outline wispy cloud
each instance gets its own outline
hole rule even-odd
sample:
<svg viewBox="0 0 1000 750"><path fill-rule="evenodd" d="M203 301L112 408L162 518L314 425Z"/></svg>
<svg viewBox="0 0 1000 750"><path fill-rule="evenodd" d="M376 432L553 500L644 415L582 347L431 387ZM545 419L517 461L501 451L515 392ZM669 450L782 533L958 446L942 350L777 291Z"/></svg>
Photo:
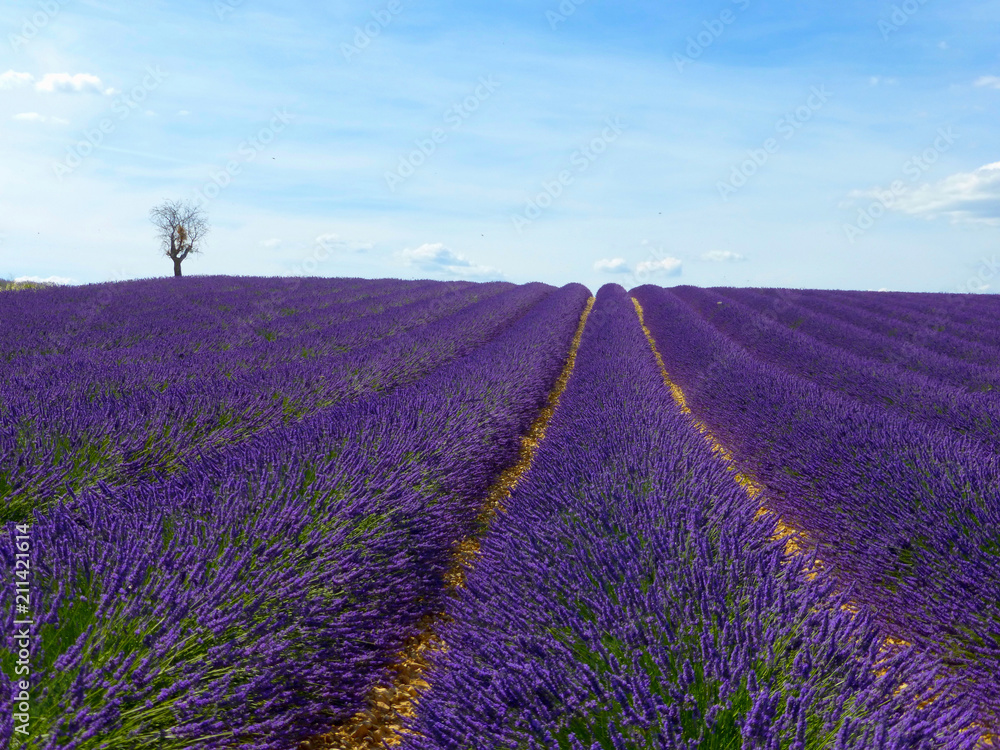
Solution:
<svg viewBox="0 0 1000 750"><path fill-rule="evenodd" d="M1000 224L1000 161L980 167L972 172L962 172L951 175L940 181L919 186L901 194L896 202L891 205L892 209L903 213L930 218L946 217L955 222ZM858 191L857 195L876 197L877 191Z"/></svg>
<svg viewBox="0 0 1000 750"><path fill-rule="evenodd" d="M354 240L346 240L336 233L327 233L317 236L314 242L328 249L335 250L362 253L374 249L374 243Z"/></svg>
<svg viewBox="0 0 1000 750"><path fill-rule="evenodd" d="M703 253L700 257L702 261L717 262L738 262L747 260L745 256L737 252L720 250L714 250Z"/></svg>
<svg viewBox="0 0 1000 750"><path fill-rule="evenodd" d="M504 276L499 270L489 266L481 265L475 263L462 254L452 250L441 243L426 243L414 249L405 249L399 253L400 258L408 265L416 267L424 271L443 273L458 277L497 278Z"/></svg>
<svg viewBox="0 0 1000 750"><path fill-rule="evenodd" d="M44 124L65 125L69 125L69 120L62 118L52 116L48 116L35 112L26 112L13 115L11 119L18 121L39 123Z"/></svg>
<svg viewBox="0 0 1000 750"><path fill-rule="evenodd" d="M602 259L595 262L594 269L599 272L613 274L629 274L637 279L658 275L676 276L681 274L683 265L682 260L669 256L664 257L656 257L640 262L633 267L624 258ZM649 244L645 240L644 245Z"/></svg>
<svg viewBox="0 0 1000 750"><path fill-rule="evenodd" d="M600 259L594 263L594 270L605 273L628 273L630 269L629 265L625 259L621 258L615 258L611 259Z"/></svg>
<svg viewBox="0 0 1000 750"><path fill-rule="evenodd" d="M12 69L0 74L0 90L8 90L34 83L35 90L42 93L91 93L105 95L112 95L119 92L112 88L106 87L98 76L87 73L47 73L41 79L36 81L35 77L32 73L14 71Z"/></svg>
<svg viewBox="0 0 1000 750"><path fill-rule="evenodd" d="M643 261L636 265L636 274L640 276L661 274L669 276L677 276L681 274L683 264L681 260L673 257L661 258L663 259Z"/></svg>
<svg viewBox="0 0 1000 750"><path fill-rule="evenodd" d="M105 88L100 78L94 75L85 73L72 74L66 73L50 73L45 75L35 85L36 90L43 93L92 93L108 95L112 95L117 92L111 88Z"/></svg>
<svg viewBox="0 0 1000 750"><path fill-rule="evenodd" d="M9 70L0 74L0 90L7 90L29 84L35 79L30 73L17 72L13 70Z"/></svg>
<svg viewBox="0 0 1000 750"><path fill-rule="evenodd" d="M996 76L982 76L976 80L974 85L978 87L985 87L997 89L1000 89L1000 77Z"/></svg>

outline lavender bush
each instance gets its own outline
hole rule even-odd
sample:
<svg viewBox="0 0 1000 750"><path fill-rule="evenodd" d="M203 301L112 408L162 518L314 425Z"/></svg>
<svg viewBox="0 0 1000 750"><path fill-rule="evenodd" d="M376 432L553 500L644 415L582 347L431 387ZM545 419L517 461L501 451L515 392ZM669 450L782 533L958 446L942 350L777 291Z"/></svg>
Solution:
<svg viewBox="0 0 1000 750"><path fill-rule="evenodd" d="M866 312L857 300L853 300L842 293L808 292L785 290L715 289L723 297L745 304L769 318L823 343L838 347L871 360L871 364L888 363L910 372L919 373L974 393L1000 389L997 365L1000 361L1000 348L955 336L952 319L944 312L926 316L919 323L904 323L883 312L877 314Z"/></svg>
<svg viewBox="0 0 1000 750"><path fill-rule="evenodd" d="M673 294L688 304L704 320L762 361L772 364L784 371L811 381L824 389L849 396L861 402L900 412L929 427L940 427L975 438L995 452L1000 448L1000 393L974 393L923 373L915 373L903 367L873 359L866 347L848 351L820 342L803 332L812 316L803 314L801 325L789 328L743 304L732 296L692 287L682 287L672 290ZM1000 385L1000 373L993 372L992 376Z"/></svg>

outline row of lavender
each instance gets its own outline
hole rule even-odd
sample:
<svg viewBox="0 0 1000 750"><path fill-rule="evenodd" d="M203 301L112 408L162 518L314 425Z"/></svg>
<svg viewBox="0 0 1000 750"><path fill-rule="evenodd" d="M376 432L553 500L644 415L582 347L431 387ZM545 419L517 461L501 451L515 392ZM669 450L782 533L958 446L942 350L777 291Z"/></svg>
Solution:
<svg viewBox="0 0 1000 750"><path fill-rule="evenodd" d="M202 305L163 283L143 282L131 291L118 284L114 315L124 315L125 299L132 299L137 309L117 327L96 322L81 330L79 347L43 354L22 354L0 365L0 492L9 498L0 520L18 520L63 493L66 485L76 490L99 481L121 486L181 470L187 457L210 446L242 441L260 430L351 398L416 380L447 361L475 349L545 296L545 285L496 284L452 286L433 282L369 282L366 289L351 287L345 302L327 301L322 327L313 309L319 292L310 285L299 291L276 285L277 295L266 295L266 281L246 282L240 292L291 311L296 304L306 317L277 315L266 323L275 340L248 334L239 320L265 312L252 306L228 310L228 324L201 331L201 311L211 298L211 287L201 290ZM47 319L45 291L22 296L23 317ZM163 335L162 315L173 308L182 309L176 341ZM330 296L335 301L346 293L338 287Z"/></svg>
<svg viewBox="0 0 1000 750"><path fill-rule="evenodd" d="M801 296L805 302L828 306L832 313L903 340L914 341L949 354L954 346L966 347L972 344L968 351L974 353L976 343L994 347L1000 344L1000 333L989 323L995 311L995 302L990 295L969 295L845 292L835 292L774 290L773 294Z"/></svg>
<svg viewBox="0 0 1000 750"><path fill-rule="evenodd" d="M410 303L413 291L428 284L392 281L379 283L343 280L328 283L325 297L307 281L298 286L261 287L256 280L224 279L189 279L181 285L167 286L163 280L53 289L38 294L8 295L0 299L8 325L1 333L0 363L0 488L16 496L15 476L25 488L22 493L42 494L42 488L30 486L61 478L57 464L68 464L80 473L122 463L122 449L129 454L128 430L143 427L157 443L164 430L154 430L150 419L140 420L137 415L154 417L156 411L184 405L199 389L203 395L220 387L261 396L245 383L231 384L232 370L241 371L225 358L204 356L193 361L191 355L201 349L221 351L236 348L270 350L257 328L269 325L267 318L282 315L273 325L297 332L304 323L284 314L294 303L307 310L334 307L340 317L345 309L355 308L354 318L381 309L375 306L386 288ZM209 425L220 426L233 418L232 410L203 403L187 409ZM170 455L169 446L155 445L158 455ZM114 442L108 440L109 427L116 433ZM191 416L180 414L183 425Z"/></svg>
<svg viewBox="0 0 1000 750"><path fill-rule="evenodd" d="M220 747L281 748L342 721L361 707L368 690L384 678L389 662L423 615L438 609L453 544L473 531L487 484L516 457L520 437L537 414L562 367L588 293L577 285L558 290L531 284L503 308L507 314L489 322L490 341L470 352L472 336L484 330L475 314L453 316L454 334L441 328L425 344L368 355L389 368L406 369L406 354L432 364L426 351L442 351L436 361L455 360L408 386L318 410L295 423L271 425L249 440L191 455L175 475L135 486L91 488L35 513L32 534L36 633L30 658L41 688L33 695L34 724L29 748ZM5 587L1 694L12 691L13 606ZM4 569L13 568L13 543L4 537L0 553ZM10 714L0 715L0 742L11 739ZM487 301L478 314L487 320L498 311Z"/></svg>
<svg viewBox="0 0 1000 750"><path fill-rule="evenodd" d="M838 325L822 316L805 310L794 313L797 325L789 327L754 304L762 295L750 290L728 290L724 293L691 287L678 287L671 292L717 329L761 360L775 365L790 374L810 380L825 389L844 394L860 402L899 412L922 424L975 438L993 452L1000 451L1000 368L976 367L981 372L973 383L961 382L972 367L967 361L937 354L936 374L920 373L878 357L914 347L845 323ZM840 331L842 342L852 332L857 346L850 348L829 344L805 333L814 330L824 332L828 338ZM1000 349L994 353L1000 363ZM930 357L924 357L924 363L930 365Z"/></svg>
<svg viewBox="0 0 1000 750"><path fill-rule="evenodd" d="M293 310L297 315L326 317L329 309L367 299L377 299L382 291L404 292L427 286L428 282L386 280L375 283L360 279L290 279L282 280L229 277L192 277L175 286L168 298L163 296L167 280L158 279L45 289L42 294L0 298L3 311L10 314L9 323L0 334L4 361L24 355L77 351L81 349L105 350L119 346L126 355L129 347L154 339L172 341L188 337L199 343L204 334L216 333L219 327L227 330L234 345L252 343L256 332L275 317Z"/></svg>
<svg viewBox="0 0 1000 750"><path fill-rule="evenodd" d="M801 334L816 328L807 310L789 311L800 324L793 333L766 315L757 315L735 300L754 301L754 293L729 291L721 293L641 287L633 292L644 307L670 376L682 389L691 409L732 453L739 467L765 486L765 502L791 524L806 531L822 559L860 604L877 613L886 630L918 644L961 675L980 707L980 720L995 726L1000 690L995 677L1000 671L1000 495L994 395L962 388L881 360L876 352L902 351L913 343L883 335L882 348L846 347L847 333L858 341L875 339L854 323L840 328L842 347L833 347ZM963 365L956 355L956 372Z"/></svg>
<svg viewBox="0 0 1000 750"><path fill-rule="evenodd" d="M902 299L895 304L882 303L878 312L868 311L861 304L872 304L867 296L857 299L845 293L809 291L717 289L721 296L752 307L755 311L826 344L838 347L880 363L896 365L905 370L927 376L974 393L991 391L998 387L997 369L1000 364L1000 337L983 325L996 313L984 308L978 333L955 324L948 314L957 314L964 306L934 308L931 300L927 301L928 312L918 317L908 315ZM891 311L911 319L906 321L892 317Z"/></svg>
<svg viewBox="0 0 1000 750"><path fill-rule="evenodd" d="M438 656L404 749L488 749L759 748L767 750L817 748L972 748L977 737L965 699L952 697L956 685L937 676L942 667L913 649L884 649L880 630L868 616L847 614L829 576L808 577L809 559L785 556L771 517L758 517L758 507L671 399L625 290L609 284L600 291L578 354L576 367L532 467L482 541L482 554L448 609L453 623L442 632L449 649Z"/></svg>

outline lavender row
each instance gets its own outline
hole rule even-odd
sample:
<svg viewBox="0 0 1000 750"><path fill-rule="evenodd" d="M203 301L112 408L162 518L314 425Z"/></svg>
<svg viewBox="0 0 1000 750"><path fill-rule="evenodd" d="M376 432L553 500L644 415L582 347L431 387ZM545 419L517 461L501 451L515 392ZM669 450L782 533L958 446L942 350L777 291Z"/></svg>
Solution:
<svg viewBox="0 0 1000 750"><path fill-rule="evenodd" d="M738 296L690 287L678 287L670 291L716 329L752 353L757 358L791 374L811 381L823 388L843 394L864 403L897 411L933 428L938 427L975 438L995 452L1000 453L1000 397L992 394L973 394L929 377L877 361L862 350L856 354L823 343L805 334L802 329L811 329L812 316L807 313L800 318L802 325L790 329L738 301Z"/></svg>
<svg viewBox="0 0 1000 750"><path fill-rule="evenodd" d="M765 488L766 503L794 527L804 529L819 548L819 556L861 604L875 611L887 629L951 664L981 706L983 721L997 722L992 712L1000 702L1000 689L992 676L1000 671L1000 553L995 530L1000 522L1000 459L979 442L926 427L900 415L858 403L759 360L714 329L667 290L646 286L632 292L644 307L670 376L682 389L691 409L732 453L741 470L756 478Z"/></svg>
<svg viewBox="0 0 1000 750"><path fill-rule="evenodd" d="M244 348L236 366L260 368L298 356L311 357L335 354L395 335L455 313L472 303L485 300L514 288L511 284L504 282L490 282L476 285L437 285L429 289L415 290L407 295L395 293L375 306L368 299L350 306L333 321L298 329L290 336L267 330L264 338L275 341L274 346L264 347L258 345ZM399 308L405 309L405 316L399 314Z"/></svg>
<svg viewBox="0 0 1000 750"><path fill-rule="evenodd" d="M180 336L197 337L238 323L248 336L255 334L255 325L294 311L311 315L323 315L330 304L342 305L393 291L404 292L422 287L428 283L391 280L376 282L360 279L245 279L229 277L191 277L182 279L160 279L34 290L0 299L0 310L9 323L0 334L0 351L5 361L15 356L41 355L85 349L126 348L146 341Z"/></svg>
<svg viewBox="0 0 1000 750"><path fill-rule="evenodd" d="M898 326L885 318L867 314L857 308L815 292L807 295L787 290L745 290L719 289L720 293L749 306L770 318L823 342L855 353L862 351L870 358L907 369L974 392L990 391L996 388L998 379L996 369L980 362L991 361L1000 350L984 349L977 353L956 344L956 338L942 332L940 325L923 325L901 332Z"/></svg>
<svg viewBox="0 0 1000 750"><path fill-rule="evenodd" d="M517 321L509 321L491 342L393 394L322 410L297 423L267 431L250 442L203 460L189 473L162 484L88 491L38 514L33 530L37 596L45 608L34 615L46 637L35 641L32 659L42 687L34 701L36 748L86 749L152 746L163 748L284 748L357 712L421 617L439 608L453 545L473 530L489 482L516 457L520 438L536 416L560 372L588 293L576 284L548 294ZM10 714L1 714L0 740L11 737ZM11 541L3 539L4 569L13 565ZM0 688L7 695L12 686L7 673ZM2 605L6 614L12 605L5 588ZM14 632L8 616L4 638Z"/></svg>
<svg viewBox="0 0 1000 750"><path fill-rule="evenodd" d="M313 289L309 295L287 293L278 286L264 301L237 306L221 304L209 314L210 301L194 298L184 281L176 286L157 286L144 298L141 285L126 296L134 302L132 311L113 309L108 321L91 320L63 351L13 356L2 369L7 380L17 380L25 390L41 382L60 381L67 376L93 380L93 392L126 393L133 389L151 386L162 390L191 375L192 366L202 379L206 374L224 374L293 357L315 356L348 349L359 334L369 334L371 340L385 336L392 326L413 327L458 309L457 304L473 302L513 288L510 284L456 285L426 282L401 290L401 282L369 282L367 286L343 292L334 282L324 299ZM186 371L149 374L152 365L188 365ZM162 314L162 310L180 308L176 326ZM51 321L52 330L45 333L58 338L60 325ZM97 286L89 291L97 298L104 291ZM317 342L317 332L322 346L314 349L306 345ZM317 321L316 310L323 310L322 319ZM299 348L294 346L296 339L304 339ZM418 308L423 315L411 314ZM33 311L26 304L24 313Z"/></svg>
<svg viewBox="0 0 1000 750"><path fill-rule="evenodd" d="M101 348L116 347L115 355L119 357L151 357L169 361L179 355L197 355L201 349L226 351L236 356L238 362L248 361L266 363L284 356L286 351L320 345L311 353L328 353L347 347L336 339L336 334L354 330L348 326L357 320L390 319L403 307L414 307L420 302L429 316L438 311L441 300L469 299L479 300L510 289L514 286L504 282L477 284L465 282L433 282L407 283L394 280L383 280L321 296L316 289L309 294L276 288L269 294L255 294L258 301L249 305L221 305L214 313L210 328L197 331L196 335L182 329L157 331L151 336L150 326L137 317L129 317L130 326L114 326L115 342L101 342Z"/></svg>
<svg viewBox="0 0 1000 750"><path fill-rule="evenodd" d="M516 287L471 305L459 303L459 312L427 322L427 311L421 308L412 312L422 325L399 325L403 330L388 338L335 355L286 361L264 370L186 380L179 373L196 371L188 365L171 364L175 385L162 391L147 388L122 397L105 393L95 396L88 390L88 379L69 375L27 388L15 381L5 391L4 429L0 433L0 486L10 498L2 518L22 518L33 507L61 494L66 483L77 488L99 480L114 484L125 484L178 470L186 456L210 446L238 442L265 428L367 393L387 390L422 377L443 363L473 351L550 292L543 284ZM441 309L449 312L456 301L445 301ZM470 292L455 292L467 303ZM161 372L154 363L138 379L151 371ZM405 322L409 307L397 313ZM355 325L370 331L363 319Z"/></svg>
<svg viewBox="0 0 1000 750"><path fill-rule="evenodd" d="M910 323L901 321L884 312L878 314L861 309L861 303L877 294L859 299L842 293L778 290L721 290L744 302L759 307L763 303L787 324L809 327L806 332L828 343L855 351L864 350L866 354L974 391L989 390L997 387L997 365L1000 361L1000 348L993 344L970 340L953 334L951 320L940 313L926 316L923 321Z"/></svg>
<svg viewBox="0 0 1000 750"><path fill-rule="evenodd" d="M952 348L960 352L962 357L988 366L995 365L999 361L1000 337L991 322L998 311L996 295L894 294L881 293L816 291L806 293L804 299L809 305L816 301L829 306L841 315L856 316L859 323L874 330L887 330L888 336L921 341L924 346L950 354Z"/></svg>
<svg viewBox="0 0 1000 750"><path fill-rule="evenodd" d="M949 682L936 679L937 666L912 650L883 651L879 631L868 616L847 614L827 577L807 578L804 557L785 558L781 544L773 541L775 521L757 515L757 506L671 400L624 289L609 285L600 291L567 388L533 464L484 539L466 586L448 606L452 622L442 633L447 646L427 677L432 687L420 701L404 750L530 748L573 750L607 748L972 748L971 716L961 700L948 697ZM918 703L933 696L939 699L922 709Z"/></svg>
<svg viewBox="0 0 1000 750"><path fill-rule="evenodd" d="M146 344L192 340L205 347L218 343L228 347L256 346L266 333L279 338L467 288L486 285L463 282L408 281L398 280L204 277L161 279L44 289L2 299L0 309L11 316L11 326L0 334L0 350L7 361L16 356L40 356L84 350L103 351L118 348L122 357L137 353Z"/></svg>
<svg viewBox="0 0 1000 750"><path fill-rule="evenodd" d="M296 321L284 322L284 330L278 329L278 344L259 337L249 346L233 347L236 332L224 325L195 337L190 333L182 335L183 344L175 344L158 333L147 335L149 341L125 350L75 349L66 355L29 359L27 370L8 369L4 387L8 405L20 396L40 411L53 404L77 401L85 407L105 396L127 409L123 402L137 394L159 400L210 396L213 403L225 402L225 390L243 385L248 377L260 391L261 371L290 363L306 370L325 371L331 364L330 356L423 326L505 291L514 291L510 284L486 284L448 293L447 287L439 286L430 300L396 292L394 296L404 301L393 309L370 308L367 315L355 305L335 305L350 310L339 324L326 326L314 337L315 331L304 332ZM158 305L183 304L168 287ZM287 340L299 340L320 341L315 347L288 345ZM148 334L148 327L139 322L133 327ZM38 402L44 393L50 403ZM229 323L239 322L236 316Z"/></svg>
<svg viewBox="0 0 1000 750"><path fill-rule="evenodd" d="M915 327L930 327L952 336L972 342L981 342L994 347L1000 345L1000 336L990 322L998 313L996 294L962 294L890 293L840 292L832 295L860 310L899 325L900 323ZM831 298L830 292L818 292L815 296Z"/></svg>

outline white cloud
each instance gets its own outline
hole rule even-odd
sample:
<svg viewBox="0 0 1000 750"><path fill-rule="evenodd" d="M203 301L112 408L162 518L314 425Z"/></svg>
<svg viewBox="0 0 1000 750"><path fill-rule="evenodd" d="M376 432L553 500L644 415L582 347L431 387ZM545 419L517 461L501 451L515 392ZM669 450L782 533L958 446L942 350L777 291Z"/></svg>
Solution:
<svg viewBox="0 0 1000 750"><path fill-rule="evenodd" d="M273 249L278 247L282 242L282 240L278 238L271 238L260 242L261 246L269 249Z"/></svg>
<svg viewBox="0 0 1000 750"><path fill-rule="evenodd" d="M996 89L1000 89L1000 77L996 76L983 76L976 80L974 85L978 87L987 87Z"/></svg>
<svg viewBox="0 0 1000 750"><path fill-rule="evenodd" d="M65 125L70 124L68 120L61 118L42 115L36 112L26 112L13 115L11 119L18 121L44 123L59 125Z"/></svg>
<svg viewBox="0 0 1000 750"><path fill-rule="evenodd" d="M707 251L701 255L701 259L705 261L716 262L738 262L746 260L745 256L736 252L719 250Z"/></svg>
<svg viewBox="0 0 1000 750"><path fill-rule="evenodd" d="M594 263L594 269L600 272L609 273L628 273L630 269L625 259L621 258L616 258L612 259L600 259Z"/></svg>
<svg viewBox="0 0 1000 750"><path fill-rule="evenodd" d="M445 273L458 277L482 277L499 278L503 275L499 270L491 267L476 264L461 254L452 250L441 243L426 243L414 249L405 249L399 253L399 257L408 265L414 266L422 270L441 273Z"/></svg>
<svg viewBox="0 0 1000 750"><path fill-rule="evenodd" d="M12 69L0 74L0 90L10 89L31 83L34 79L33 74L17 72Z"/></svg>
<svg viewBox="0 0 1000 750"><path fill-rule="evenodd" d="M930 218L947 217L953 222L1000 224L1000 161L980 167L974 171L953 174L934 184L925 184L901 194L890 206L894 210L912 215ZM857 194L878 198L879 191L861 191Z"/></svg>
<svg viewBox="0 0 1000 750"><path fill-rule="evenodd" d="M682 270L682 261L676 258L668 257L658 260L644 261L639 263L636 267L636 274L638 275L663 273L669 276L676 276L681 274Z"/></svg>
<svg viewBox="0 0 1000 750"><path fill-rule="evenodd" d="M177 112L178 117L179 116L188 116L192 113L186 110L181 110Z"/></svg>
<svg viewBox="0 0 1000 750"><path fill-rule="evenodd" d="M22 276L14 279L15 283L29 282L38 283L47 283L63 285L74 285L80 283L74 279L65 277L53 276L43 278L36 276Z"/></svg>
<svg viewBox="0 0 1000 750"><path fill-rule="evenodd" d="M365 252L373 249L374 245L370 242L366 242L347 240L342 239L337 233L327 233L316 237L315 243L329 249L343 251L360 252Z"/></svg>
<svg viewBox="0 0 1000 750"><path fill-rule="evenodd" d="M599 260L594 264L594 269L600 272L614 274L622 274L633 273L638 277L663 273L670 276L676 276L681 274L683 264L681 260L673 257L666 257L658 260L649 260L638 263L633 270L624 258L603 259ZM649 245L648 241L643 241L642 245Z"/></svg>
<svg viewBox="0 0 1000 750"><path fill-rule="evenodd" d="M104 88L100 78L91 74L80 73L76 74L62 73L48 73L35 84L35 89L40 92L47 93L93 93L111 95L117 92L111 88Z"/></svg>

